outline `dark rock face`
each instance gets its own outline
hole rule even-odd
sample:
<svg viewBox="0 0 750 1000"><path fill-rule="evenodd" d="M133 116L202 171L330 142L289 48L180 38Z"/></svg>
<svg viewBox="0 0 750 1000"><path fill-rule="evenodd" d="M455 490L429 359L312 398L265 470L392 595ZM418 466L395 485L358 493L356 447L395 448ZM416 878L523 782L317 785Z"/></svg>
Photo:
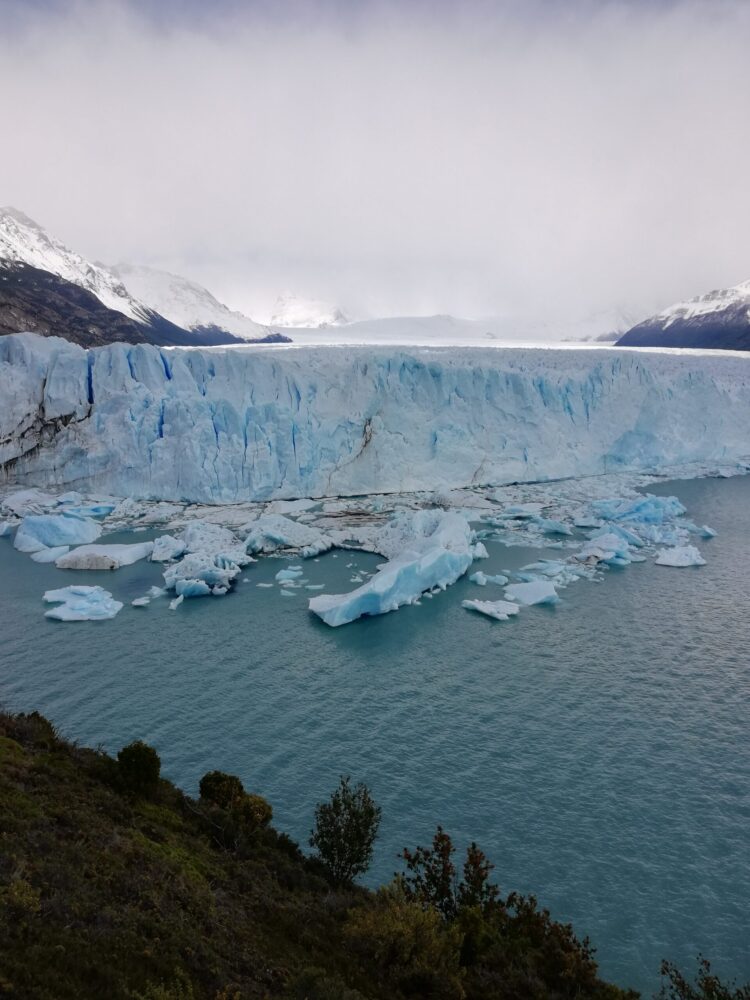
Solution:
<svg viewBox="0 0 750 1000"><path fill-rule="evenodd" d="M750 351L750 318L748 314L748 303L733 305L719 311L687 318L677 318L667 325L663 319L656 317L636 325L617 341L617 346L630 346L744 350Z"/></svg>
<svg viewBox="0 0 750 1000"><path fill-rule="evenodd" d="M0 334L30 331L46 336L60 336L86 347L100 346L119 341L134 343L147 343L149 339L145 328L128 317L105 306L91 292L48 272L20 263L8 263L0 268Z"/></svg>
<svg viewBox="0 0 750 1000"><path fill-rule="evenodd" d="M239 338L217 328L192 331L185 330L155 313L150 314L147 322L141 323L105 306L94 294L49 272L19 262L0 262L0 335L28 331L45 336L59 336L88 348L119 342L155 344L161 346L204 346L243 343Z"/></svg>

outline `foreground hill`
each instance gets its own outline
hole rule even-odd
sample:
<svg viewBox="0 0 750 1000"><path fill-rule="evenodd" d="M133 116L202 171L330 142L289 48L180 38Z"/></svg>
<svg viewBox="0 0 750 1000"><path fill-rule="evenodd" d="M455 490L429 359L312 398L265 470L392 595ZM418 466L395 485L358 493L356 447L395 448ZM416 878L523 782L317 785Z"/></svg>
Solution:
<svg viewBox="0 0 750 1000"><path fill-rule="evenodd" d="M334 885L320 861L304 857L295 844L266 824L271 812L259 796L245 796L245 811L190 799L164 779L138 789L124 782L124 766L101 752L83 749L60 738L47 720L36 714L0 718L0 995L22 1000L203 1000L281 997L314 1000L350 1000L416 998L523 1000L635 1000L636 995L599 981L590 948L528 899L515 896L467 906L450 920L392 888L375 893L350 885Z"/></svg>
<svg viewBox="0 0 750 1000"><path fill-rule="evenodd" d="M644 346L736 350L750 350L750 280L729 288L717 290L674 305L633 327L617 342L619 346Z"/></svg>

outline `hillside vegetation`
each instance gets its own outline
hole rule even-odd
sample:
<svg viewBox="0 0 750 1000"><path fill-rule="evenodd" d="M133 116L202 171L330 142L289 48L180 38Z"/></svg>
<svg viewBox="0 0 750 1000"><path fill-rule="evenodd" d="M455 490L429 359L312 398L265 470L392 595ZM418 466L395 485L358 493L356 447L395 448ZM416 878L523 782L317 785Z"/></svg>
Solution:
<svg viewBox="0 0 750 1000"><path fill-rule="evenodd" d="M64 741L44 717L0 714L0 995L20 1000L184 1000L276 997L315 1000L364 1000L368 998L487 998L632 1000L637 995L599 981L591 949L527 898L502 895L488 879L491 867L474 844L467 854L463 880L439 881L452 868L450 839L439 828L432 847L404 852L405 875L376 894L335 876L325 857L306 858L292 841L272 828L270 805L260 796L247 794L238 779L215 772L203 777L200 800L192 800L159 775L159 757L143 744L133 744L115 758ZM318 841L331 843L331 822ZM341 783L345 794L354 802L358 793ZM380 812L365 798L371 818ZM364 831L364 855L371 846Z"/></svg>

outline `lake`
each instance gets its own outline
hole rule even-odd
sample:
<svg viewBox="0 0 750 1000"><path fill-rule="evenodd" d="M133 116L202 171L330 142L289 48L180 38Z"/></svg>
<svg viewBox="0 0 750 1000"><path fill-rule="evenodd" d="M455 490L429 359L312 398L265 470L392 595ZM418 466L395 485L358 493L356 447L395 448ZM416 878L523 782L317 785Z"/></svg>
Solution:
<svg viewBox="0 0 750 1000"><path fill-rule="evenodd" d="M697 524L707 522L719 535L700 544L707 566L677 570L646 563L607 572L602 583L582 581L563 590L559 606L523 609L518 618L498 623L462 609L461 599L503 597L499 587L480 588L465 579L431 601L333 630L308 613L304 589L282 598L278 587L265 588L283 563L269 558L247 567L235 594L186 602L173 613L162 599L141 610L127 606L112 622L63 624L44 618L43 591L70 583L99 583L127 602L161 581L160 566L145 562L110 573L66 572L35 563L0 538L1 613L0 700L10 710L40 710L79 742L113 751L137 737L157 746L166 776L193 794L202 774L214 767L232 772L273 803L275 825L306 844L316 802L328 795L343 772L369 784L384 813L370 885L391 878L400 848L426 843L440 822L462 847L472 838L491 856L501 888L535 893L546 907L595 943L603 977L650 992L658 987L658 967L663 956L689 968L700 950L722 975L750 979L750 477L660 483L648 491L679 496ZM305 563L305 575L331 592L350 590L353 569L373 569L380 557L340 551ZM476 567L491 573L532 562L544 553L487 542L491 557ZM150 534L112 536L111 540L144 540Z"/></svg>

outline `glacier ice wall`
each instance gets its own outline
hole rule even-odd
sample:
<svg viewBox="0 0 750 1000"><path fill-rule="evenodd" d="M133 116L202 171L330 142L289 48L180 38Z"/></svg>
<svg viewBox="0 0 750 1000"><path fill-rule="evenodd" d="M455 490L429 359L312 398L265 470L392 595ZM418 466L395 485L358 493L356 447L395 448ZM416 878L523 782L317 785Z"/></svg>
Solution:
<svg viewBox="0 0 750 1000"><path fill-rule="evenodd" d="M750 358L611 351L473 348L345 348L164 350L148 345L117 344L88 351L59 339L22 334L0 338L0 482L97 490L138 498L216 502L409 491L553 479L700 461L732 461L750 454Z"/></svg>

